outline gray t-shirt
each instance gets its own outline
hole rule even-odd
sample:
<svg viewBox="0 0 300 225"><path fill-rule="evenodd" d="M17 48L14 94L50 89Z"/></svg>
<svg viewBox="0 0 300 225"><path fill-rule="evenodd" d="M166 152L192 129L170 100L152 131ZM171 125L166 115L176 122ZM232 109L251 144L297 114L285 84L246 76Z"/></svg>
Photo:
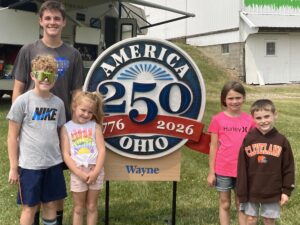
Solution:
<svg viewBox="0 0 300 225"><path fill-rule="evenodd" d="M7 119L14 121L21 124L21 127L19 137L19 167L27 169L46 169L62 162L62 155L60 149L59 143L58 128L62 126L65 122L65 110L63 101L53 94L48 98L43 98L35 94L33 89L18 97L12 105L7 117Z"/></svg>
<svg viewBox="0 0 300 225"><path fill-rule="evenodd" d="M84 81L83 70L83 64L81 56L78 50L69 45L64 43L60 47L56 48L52 48L48 47L40 40L35 42L24 46L20 49L13 68L12 74L16 80L20 81L25 84L25 88L24 92L33 89L34 84L30 76L31 68L31 61L39 55L52 55L58 62L58 74L59 76L54 86L51 91L55 95L62 99L65 104L67 120L71 120L70 111L71 95L71 91L78 89L82 87Z"/></svg>

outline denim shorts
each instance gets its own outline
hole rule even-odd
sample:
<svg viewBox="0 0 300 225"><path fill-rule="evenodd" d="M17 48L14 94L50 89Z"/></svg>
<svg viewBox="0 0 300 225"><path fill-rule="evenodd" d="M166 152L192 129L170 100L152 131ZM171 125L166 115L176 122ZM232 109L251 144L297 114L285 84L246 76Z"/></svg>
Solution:
<svg viewBox="0 0 300 225"><path fill-rule="evenodd" d="M216 173L216 186L215 184L217 191L221 192L225 192L230 191L230 190L235 188L236 183L236 179L235 177L231 177L218 175Z"/></svg>
<svg viewBox="0 0 300 225"><path fill-rule="evenodd" d="M276 219L280 217L280 206L279 202L271 203L255 203L248 202L244 203L241 203L240 206L240 211L243 211L246 215L258 217L259 215L265 218L267 218Z"/></svg>

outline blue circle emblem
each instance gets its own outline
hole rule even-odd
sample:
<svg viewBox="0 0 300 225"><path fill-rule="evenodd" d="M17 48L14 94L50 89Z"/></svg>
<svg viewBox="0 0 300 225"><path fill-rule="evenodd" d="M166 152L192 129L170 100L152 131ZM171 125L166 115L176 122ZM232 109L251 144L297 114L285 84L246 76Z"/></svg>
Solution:
<svg viewBox="0 0 300 225"><path fill-rule="evenodd" d="M204 112L205 102L205 88L202 76L194 62L185 52L175 45L167 41L149 38L131 38L117 43L103 52L93 64L87 75L84 86L84 91L99 92L104 96L104 108L105 116L103 126L106 147L115 152L126 157L141 159L151 159L161 157L171 153L178 149L189 140L198 141L201 134L201 120Z"/></svg>

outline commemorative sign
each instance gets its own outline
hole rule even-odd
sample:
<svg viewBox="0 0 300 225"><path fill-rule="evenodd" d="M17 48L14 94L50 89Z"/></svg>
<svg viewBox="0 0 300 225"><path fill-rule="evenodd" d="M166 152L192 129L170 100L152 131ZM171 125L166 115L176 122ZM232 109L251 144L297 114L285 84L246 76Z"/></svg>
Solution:
<svg viewBox="0 0 300 225"><path fill-rule="evenodd" d="M99 92L104 96L104 108L105 116L103 126L106 147L111 150L117 155L135 160L143 160L156 159L173 153L188 141L198 141L200 137L203 126L200 122L204 113L205 101L205 86L200 71L188 55L177 46L164 40L149 38L132 38L117 43L103 52L92 65L85 82L84 91Z"/></svg>

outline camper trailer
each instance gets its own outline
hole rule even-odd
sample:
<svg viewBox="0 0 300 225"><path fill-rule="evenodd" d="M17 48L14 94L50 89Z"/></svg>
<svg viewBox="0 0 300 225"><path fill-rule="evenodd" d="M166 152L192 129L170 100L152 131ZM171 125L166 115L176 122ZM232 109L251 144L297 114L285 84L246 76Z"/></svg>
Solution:
<svg viewBox="0 0 300 225"><path fill-rule="evenodd" d="M62 38L64 42L72 45L79 50L83 57L85 75L94 61L102 51L119 41L128 38L147 34L147 29L154 26L190 17L195 15L182 11L169 8L141 0L62 0L66 8L67 20L67 24L63 31ZM0 98L5 94L11 94L13 87L13 79L11 72L13 68L13 64L20 48L25 44L33 42L41 37L42 32L39 23L39 17L38 10L42 0L29 1L27 0L2 0L0 3ZM145 6L170 11L181 15L177 18L161 22L154 24L150 24L146 19L144 8Z"/></svg>
<svg viewBox="0 0 300 225"><path fill-rule="evenodd" d="M83 59L85 72L86 74L92 63L103 50L120 40L142 34L146 34L146 29L142 30L137 28L143 26L145 15L142 9L125 2L121 3L114 1L65 1L67 16L67 24L62 35L64 42L72 45L79 50ZM39 16L38 11L40 3L35 1L24 3L15 1L16 4L10 4L14 1L0 1L0 32L0 74L1 78L0 83L0 97L4 94L11 94L13 86L13 79L11 72L13 68L13 64L19 50L23 45L39 39L42 32L39 26ZM90 2L98 2L93 4Z"/></svg>

